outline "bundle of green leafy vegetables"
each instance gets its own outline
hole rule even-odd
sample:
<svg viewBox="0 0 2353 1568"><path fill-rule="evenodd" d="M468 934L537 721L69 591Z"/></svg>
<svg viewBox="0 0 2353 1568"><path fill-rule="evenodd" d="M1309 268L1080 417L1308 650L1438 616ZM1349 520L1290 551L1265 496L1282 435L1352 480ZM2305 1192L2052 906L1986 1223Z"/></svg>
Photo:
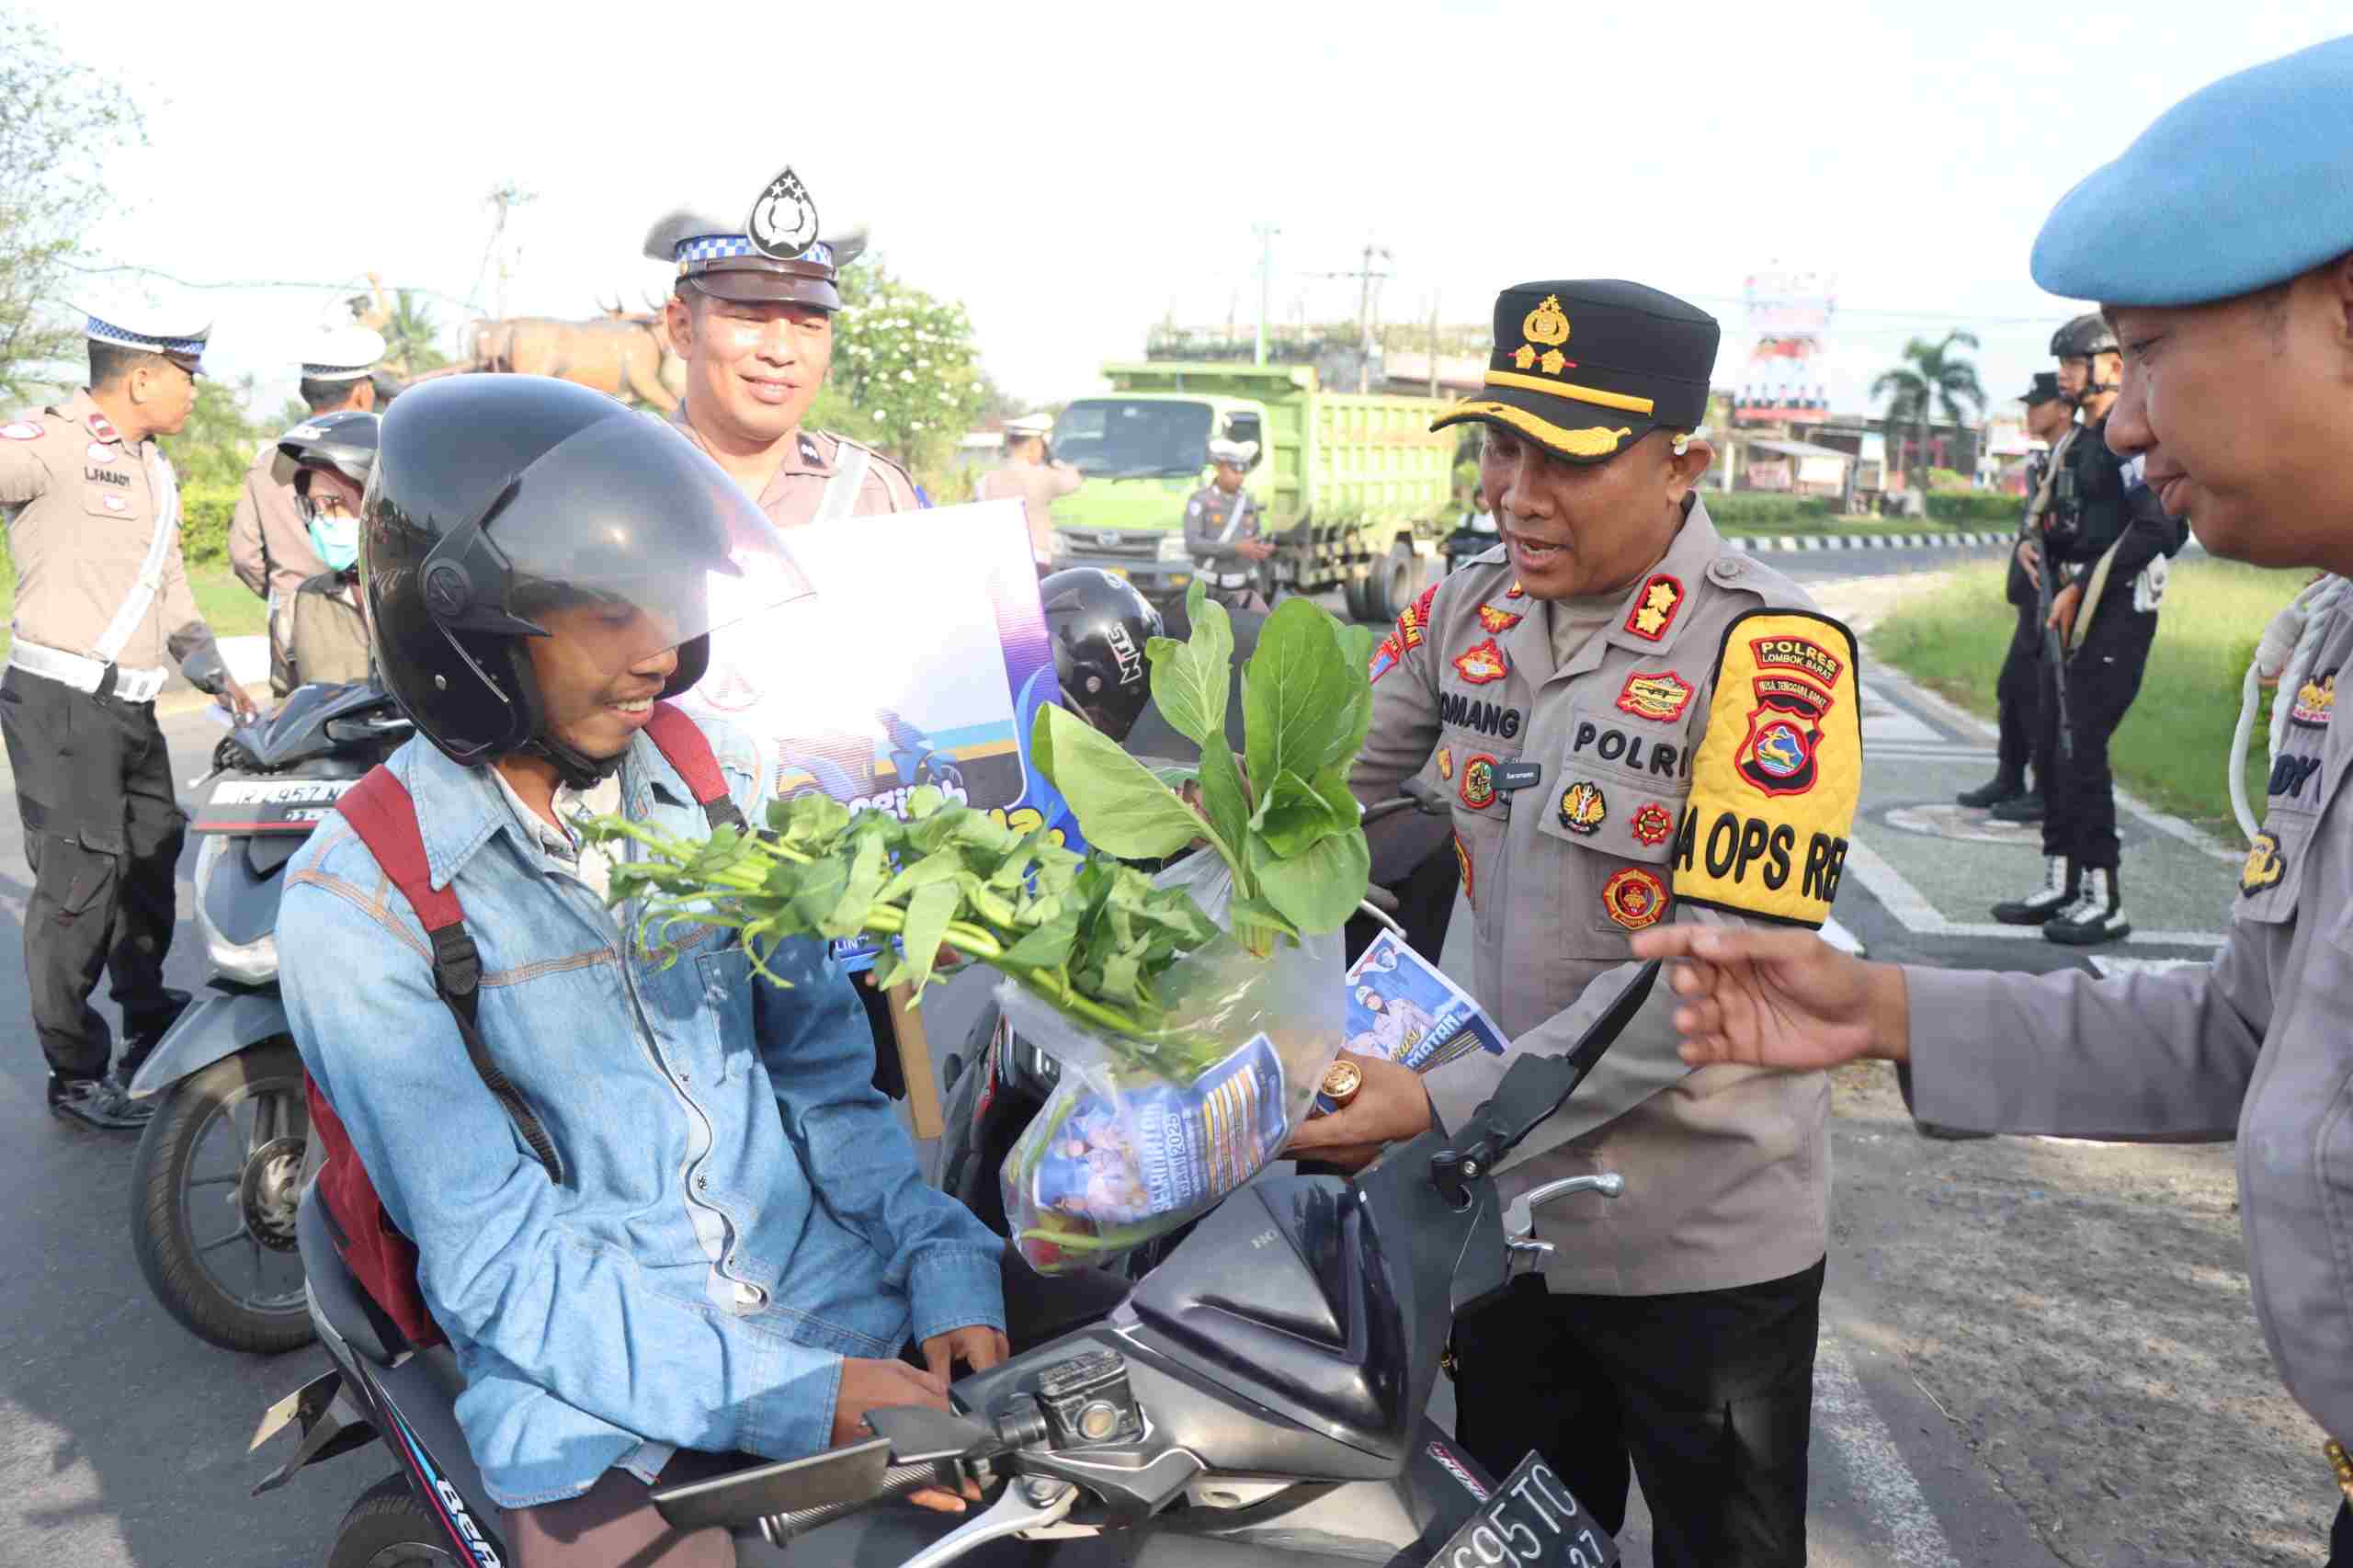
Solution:
<svg viewBox="0 0 2353 1568"><path fill-rule="evenodd" d="M1050 828L1020 833L927 787L912 791L904 820L811 793L770 804L765 833L720 828L705 840L679 839L615 814L583 824L590 840L637 846L610 874L609 902L641 901L641 930L655 944L677 923L734 929L768 979L762 953L782 938L894 937L876 962L880 984L911 983L919 997L945 948L1000 971L1100 1037L1131 1064L1187 1081L1232 1048L1169 1018L1160 983L1178 960L1222 937L1220 929L1183 889L1163 888L1124 859L1169 858L1199 841L1222 857L1233 878L1233 937L1262 959L1279 937L1336 930L1365 893L1370 860L1346 775L1370 724L1369 637L1304 600L1289 600L1267 619L1244 676L1246 756L1254 795L1224 739L1233 642L1228 616L1194 586L1189 641L1151 641L1153 694L1169 722L1201 746L1201 767L1163 778L1065 710L1042 710L1033 738L1033 760L1069 801L1092 850L1084 857L1063 846ZM1198 790L1198 812L1178 790Z"/></svg>

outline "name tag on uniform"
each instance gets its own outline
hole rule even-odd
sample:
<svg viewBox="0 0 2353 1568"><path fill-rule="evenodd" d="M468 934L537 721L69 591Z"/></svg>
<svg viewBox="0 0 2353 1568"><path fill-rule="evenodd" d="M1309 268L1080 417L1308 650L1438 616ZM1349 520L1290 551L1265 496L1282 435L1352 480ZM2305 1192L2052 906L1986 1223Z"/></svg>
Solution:
<svg viewBox="0 0 2353 1568"><path fill-rule="evenodd" d="M1537 786L1540 781L1543 769L1540 762L1515 761L1496 765L1495 771L1495 786L1497 790L1507 793Z"/></svg>

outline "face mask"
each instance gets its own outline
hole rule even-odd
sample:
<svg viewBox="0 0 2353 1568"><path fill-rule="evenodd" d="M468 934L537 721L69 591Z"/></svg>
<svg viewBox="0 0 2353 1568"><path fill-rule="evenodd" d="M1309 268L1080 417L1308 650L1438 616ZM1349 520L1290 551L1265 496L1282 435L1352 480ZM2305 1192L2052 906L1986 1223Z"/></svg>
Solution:
<svg viewBox="0 0 2353 1568"><path fill-rule="evenodd" d="M348 570L357 561L358 553L358 518L347 516L313 515L307 526L308 535L315 552L330 570L338 573Z"/></svg>

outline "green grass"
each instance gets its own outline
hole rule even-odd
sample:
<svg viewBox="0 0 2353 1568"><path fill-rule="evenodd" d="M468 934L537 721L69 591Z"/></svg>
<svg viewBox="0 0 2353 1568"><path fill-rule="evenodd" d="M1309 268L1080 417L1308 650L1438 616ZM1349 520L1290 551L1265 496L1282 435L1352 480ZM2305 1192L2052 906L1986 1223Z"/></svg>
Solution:
<svg viewBox="0 0 2353 1568"><path fill-rule="evenodd" d="M1740 538L1772 538L1781 536L1846 535L1859 537L1877 537L1895 535L1934 535L1962 531L2011 532L1990 524L1952 523L1930 519L1896 519L1865 517L1850 520L1836 516L1793 517L1783 522L1752 524L1714 518L1711 509L1711 519L1722 536Z"/></svg>
<svg viewBox="0 0 2353 1568"><path fill-rule="evenodd" d="M224 561L188 567L189 583L200 612L218 636L255 635L267 630L265 603L236 579ZM16 581L13 564L0 554L0 653L5 653L10 637L4 622L12 615Z"/></svg>
<svg viewBox="0 0 2353 1568"><path fill-rule="evenodd" d="M2203 560L2175 565L2143 685L2111 746L2112 766L2124 786L2153 804L2222 831L2235 842L2224 773L2245 672L2265 625L2309 578L2309 573L2264 570L2224 562ZM2015 611L2004 599L2005 566L1988 564L1959 570L1943 587L1906 601L1870 635L1870 653L1962 706L1990 719L1995 712L1994 684L2015 626ZM2248 797L2258 804L2264 797L2268 700L2247 764Z"/></svg>

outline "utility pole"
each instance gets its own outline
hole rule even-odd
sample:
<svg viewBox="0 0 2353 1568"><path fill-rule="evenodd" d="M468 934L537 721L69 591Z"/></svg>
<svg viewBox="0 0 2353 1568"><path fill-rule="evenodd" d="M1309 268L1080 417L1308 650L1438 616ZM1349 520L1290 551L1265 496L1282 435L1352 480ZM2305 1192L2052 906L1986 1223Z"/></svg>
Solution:
<svg viewBox="0 0 2353 1568"><path fill-rule="evenodd" d="M1370 391L1370 363L1372 347L1371 326L1375 282L1392 276L1387 272L1375 270L1373 264L1376 257L1384 263L1394 260L1387 250L1368 241L1362 251L1362 266L1356 271L1313 275L1324 278L1355 278L1360 282L1359 312L1359 366L1358 392Z"/></svg>
<svg viewBox="0 0 2353 1568"><path fill-rule="evenodd" d="M1263 367L1267 361L1267 332L1273 267L1273 242L1281 231L1272 222L1263 222L1253 224L1253 231L1261 239L1262 250L1259 270L1261 289L1253 364Z"/></svg>
<svg viewBox="0 0 2353 1568"><path fill-rule="evenodd" d="M1428 355L1427 395L1434 400L1439 396L1439 294L1434 290L1431 298L1427 349Z"/></svg>

